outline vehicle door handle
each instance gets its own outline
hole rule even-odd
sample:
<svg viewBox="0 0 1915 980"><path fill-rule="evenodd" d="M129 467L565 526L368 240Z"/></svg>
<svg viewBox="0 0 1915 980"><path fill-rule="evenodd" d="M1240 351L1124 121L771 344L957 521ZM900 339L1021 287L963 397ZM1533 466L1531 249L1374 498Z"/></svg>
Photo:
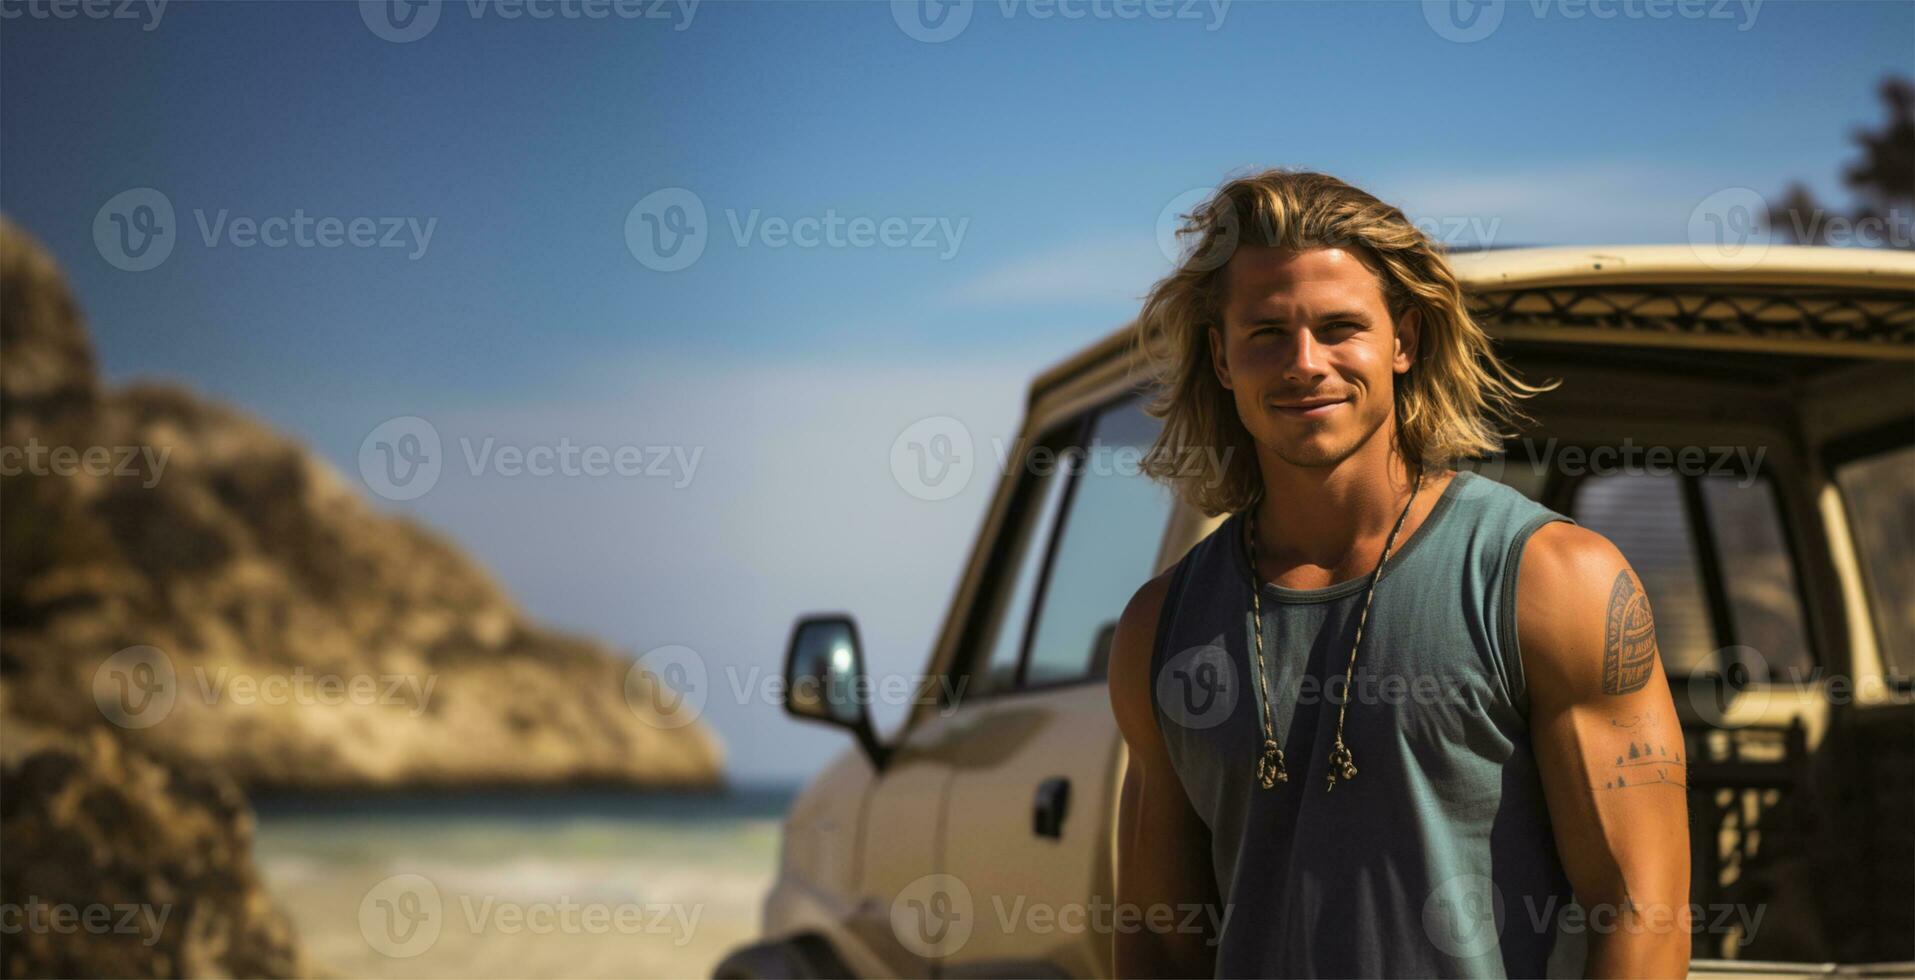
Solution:
<svg viewBox="0 0 1915 980"><path fill-rule="evenodd" d="M1069 799L1069 779L1060 776L1047 779L1038 785L1035 796L1033 818L1033 830L1036 836L1061 839L1062 828L1067 814Z"/></svg>

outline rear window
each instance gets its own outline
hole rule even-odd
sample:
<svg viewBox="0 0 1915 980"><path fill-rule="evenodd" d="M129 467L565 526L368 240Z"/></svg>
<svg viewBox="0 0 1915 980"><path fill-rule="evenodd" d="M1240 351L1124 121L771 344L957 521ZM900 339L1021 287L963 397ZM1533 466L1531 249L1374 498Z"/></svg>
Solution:
<svg viewBox="0 0 1915 980"><path fill-rule="evenodd" d="M1835 468L1835 478L1847 506L1854 545L1861 566L1886 672L1904 678L1915 676L1915 444L1848 461Z"/></svg>
<svg viewBox="0 0 1915 980"><path fill-rule="evenodd" d="M1675 478L1645 474L1619 474L1592 477L1579 487L1572 516L1584 526L1611 539L1635 571L1650 602L1665 672L1674 677L1695 672L1709 661L1714 645L1702 575Z"/></svg>
<svg viewBox="0 0 1915 980"><path fill-rule="evenodd" d="M1671 677L1727 671L1732 665L1723 659L1738 648L1754 649L1760 661L1738 652L1736 657L1758 682L1802 683L1811 680L1815 667L1794 560L1771 481L1761 474L1684 475L1675 473L1625 472L1592 476L1578 483L1569 517L1612 540L1641 580L1656 622L1657 640L1666 673Z"/></svg>

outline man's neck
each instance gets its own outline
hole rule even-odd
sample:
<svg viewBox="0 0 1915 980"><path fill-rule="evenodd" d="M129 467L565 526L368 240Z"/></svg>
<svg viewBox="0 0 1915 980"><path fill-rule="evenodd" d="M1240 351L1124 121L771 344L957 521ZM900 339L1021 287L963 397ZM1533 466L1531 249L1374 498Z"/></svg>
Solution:
<svg viewBox="0 0 1915 980"><path fill-rule="evenodd" d="M1287 587L1313 588L1365 574L1376 566L1384 542L1410 498L1413 470L1400 455L1387 448L1381 460L1369 461L1361 451L1332 468L1302 468L1268 455L1260 459L1266 489L1257 514L1259 568L1268 580ZM1446 482L1442 472L1430 471L1416 495L1415 506L1397 536L1397 547L1407 540Z"/></svg>

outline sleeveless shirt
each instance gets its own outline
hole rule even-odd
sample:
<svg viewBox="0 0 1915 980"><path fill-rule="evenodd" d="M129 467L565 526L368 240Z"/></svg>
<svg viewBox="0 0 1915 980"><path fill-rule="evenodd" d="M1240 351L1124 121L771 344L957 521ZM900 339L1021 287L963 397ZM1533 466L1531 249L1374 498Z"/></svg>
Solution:
<svg viewBox="0 0 1915 980"><path fill-rule="evenodd" d="M1572 894L1558 855L1527 726L1527 699L1514 626L1517 572L1523 546L1535 530L1564 516L1491 479L1460 470L1414 533L1399 540L1374 594L1351 683L1343 679L1369 573L1324 588L1299 590L1261 582L1268 692L1289 779L1266 791L1254 777L1262 746L1243 511L1232 515L1177 562L1160 618L1152 659L1153 709L1181 785L1210 834L1213 871L1224 906L1215 977L1504 977L1581 976L1587 949L1581 933L1561 929ZM1348 698L1343 735L1359 774L1325 791L1339 705Z"/></svg>

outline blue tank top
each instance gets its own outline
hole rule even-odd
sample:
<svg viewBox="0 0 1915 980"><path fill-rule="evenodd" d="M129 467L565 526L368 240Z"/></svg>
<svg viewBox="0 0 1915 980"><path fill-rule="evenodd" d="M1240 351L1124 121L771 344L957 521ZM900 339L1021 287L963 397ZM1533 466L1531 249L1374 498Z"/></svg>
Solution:
<svg viewBox="0 0 1915 980"><path fill-rule="evenodd" d="M1297 590L1262 582L1268 688L1289 779L1266 791L1254 778L1262 741L1252 643L1251 580L1240 512L1229 517L1176 564L1152 654L1154 712L1183 788L1209 831L1213 868L1226 916L1216 951L1216 977L1581 977L1587 947L1580 932L1561 929L1572 894L1556 848L1527 726L1527 700L1515 632L1515 588L1521 549L1535 529L1566 517L1491 479L1460 470L1415 532L1400 542L1376 588L1351 684L1343 680L1368 574L1319 589ZM1359 773L1326 793L1327 758L1347 690L1344 738Z"/></svg>

